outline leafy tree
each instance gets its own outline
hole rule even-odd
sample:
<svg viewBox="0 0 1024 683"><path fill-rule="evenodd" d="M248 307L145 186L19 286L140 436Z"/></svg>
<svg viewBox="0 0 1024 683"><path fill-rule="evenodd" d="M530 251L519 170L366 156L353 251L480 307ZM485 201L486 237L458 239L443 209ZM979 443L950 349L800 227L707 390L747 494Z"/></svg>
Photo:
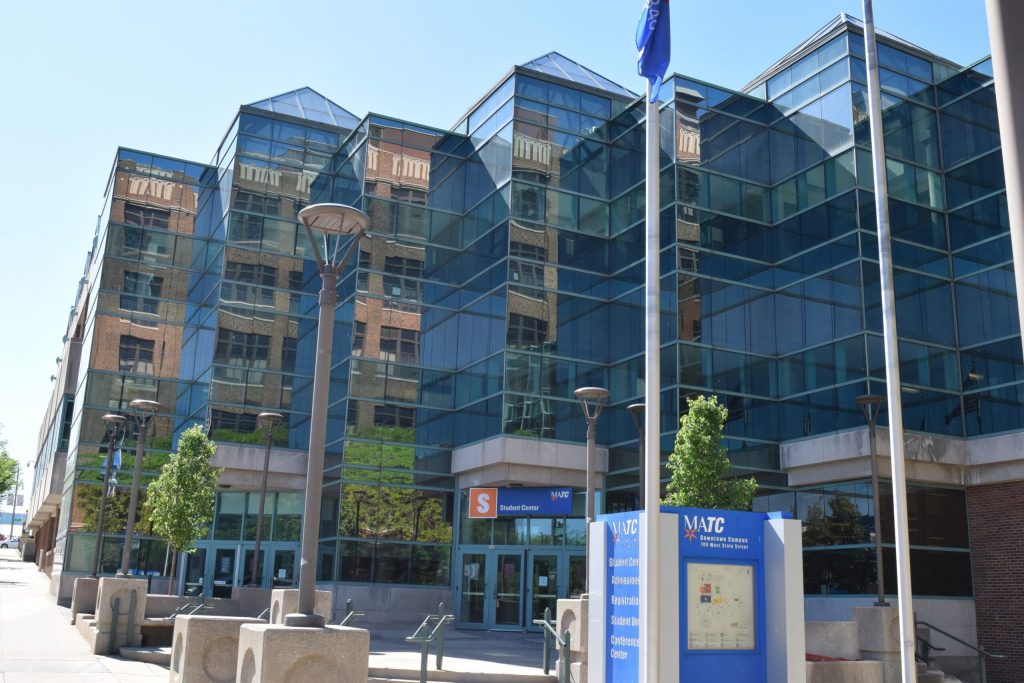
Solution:
<svg viewBox="0 0 1024 683"><path fill-rule="evenodd" d="M18 473L18 465L16 460L9 455L7 448L7 439L0 439L0 497L4 496L14 489Z"/></svg>
<svg viewBox="0 0 1024 683"><path fill-rule="evenodd" d="M719 509L750 510L757 487L756 479L726 478L731 466L721 441L724 426L729 412L715 397L698 396L688 399L688 412L680 418L681 427L676 438L674 452L670 455L668 466L672 474L663 503L667 505Z"/></svg>
<svg viewBox="0 0 1024 683"><path fill-rule="evenodd" d="M157 480L148 485L146 507L155 532L165 538L174 552L170 574L173 583L177 553L192 552L195 541L206 536L214 515L215 489L221 470L212 467L210 462L217 446L206 436L201 425L195 425L183 433L178 444L178 451L172 454Z"/></svg>

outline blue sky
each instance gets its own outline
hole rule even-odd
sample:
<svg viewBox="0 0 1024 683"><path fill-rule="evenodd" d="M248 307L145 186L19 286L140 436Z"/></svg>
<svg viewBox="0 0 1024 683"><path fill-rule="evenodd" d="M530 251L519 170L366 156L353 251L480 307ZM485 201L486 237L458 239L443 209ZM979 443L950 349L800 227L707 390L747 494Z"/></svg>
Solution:
<svg viewBox="0 0 1024 683"><path fill-rule="evenodd" d="M555 50L638 93L644 86L635 69L634 31L642 3L638 0L395 0L391 2L303 1L288 3L183 0L175 3L59 2L5 2L0 29L0 160L0 293L0 378L0 422L14 457L32 462L69 311L102 204L106 181L118 144L206 163L239 107L307 84L359 116L371 111L444 128L449 126L512 66ZM860 1L788 0L772 3L749 0L672 0L673 52L671 70L737 89L842 11L861 17ZM983 0L875 0L876 26L963 65L976 61L989 53Z"/></svg>

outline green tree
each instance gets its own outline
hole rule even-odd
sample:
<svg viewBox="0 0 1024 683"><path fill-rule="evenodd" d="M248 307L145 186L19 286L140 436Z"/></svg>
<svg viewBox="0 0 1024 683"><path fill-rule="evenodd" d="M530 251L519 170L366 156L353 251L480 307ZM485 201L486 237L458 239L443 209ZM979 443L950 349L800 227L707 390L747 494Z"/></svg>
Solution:
<svg viewBox="0 0 1024 683"><path fill-rule="evenodd" d="M7 443L6 439L0 439L0 497L4 496L13 491L18 474L18 462L8 454Z"/></svg>
<svg viewBox="0 0 1024 683"><path fill-rule="evenodd" d="M183 433L178 444L178 451L172 454L162 469L159 477L148 486L146 508L155 533L165 538L174 552L170 574L173 584L177 554L181 552L192 552L195 541L206 536L214 515L215 489L221 470L211 467L211 460L217 445L208 439L201 425L195 425Z"/></svg>
<svg viewBox="0 0 1024 683"><path fill-rule="evenodd" d="M679 419L681 426L676 438L674 452L670 455L668 466L672 474L663 503L667 505L719 509L750 510L757 487L756 479L726 478L731 466L721 441L723 429L728 416L728 410L718 402L717 396L688 398L688 412Z"/></svg>

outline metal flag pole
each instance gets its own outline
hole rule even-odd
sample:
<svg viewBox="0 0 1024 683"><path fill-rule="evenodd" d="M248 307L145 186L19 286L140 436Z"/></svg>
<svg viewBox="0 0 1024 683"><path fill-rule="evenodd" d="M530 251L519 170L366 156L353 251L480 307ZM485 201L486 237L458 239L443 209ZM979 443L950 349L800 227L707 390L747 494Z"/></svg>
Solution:
<svg viewBox="0 0 1024 683"><path fill-rule="evenodd" d="M872 158L872 163L877 225L885 363L893 496L898 602L900 626L902 678L903 683L916 683L915 634L910 567L901 391L895 310L894 282L888 209L887 182L876 42L873 21L872 0L863 0Z"/></svg>
<svg viewBox="0 0 1024 683"><path fill-rule="evenodd" d="M1024 4L1013 0L986 0L986 4L992 63L1005 183L1007 211L1013 258L1016 292L1024 294L1024 49L1019 39L1020 27L1024 21ZM1017 294L1018 317L1024 322L1024 295Z"/></svg>
<svg viewBox="0 0 1024 683"><path fill-rule="evenodd" d="M646 436L645 468L647 473L644 492L645 525L641 545L641 566L644 579L641 583L641 611L640 644L642 679L648 683L660 683L660 655L659 632L660 608L658 590L660 583L660 452L660 318L659 248L660 242L659 209L659 114L657 96L648 81L646 103L646 191L645 208L646 230L645 272L645 406L644 429Z"/></svg>

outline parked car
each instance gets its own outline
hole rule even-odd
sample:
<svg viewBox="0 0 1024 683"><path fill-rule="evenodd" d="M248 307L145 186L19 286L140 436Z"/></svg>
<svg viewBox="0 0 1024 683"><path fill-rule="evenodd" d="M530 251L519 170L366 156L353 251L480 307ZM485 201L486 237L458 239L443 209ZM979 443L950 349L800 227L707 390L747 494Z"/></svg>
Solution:
<svg viewBox="0 0 1024 683"><path fill-rule="evenodd" d="M20 538L12 538L0 541L0 548L7 549L7 548L16 549L20 548Z"/></svg>

